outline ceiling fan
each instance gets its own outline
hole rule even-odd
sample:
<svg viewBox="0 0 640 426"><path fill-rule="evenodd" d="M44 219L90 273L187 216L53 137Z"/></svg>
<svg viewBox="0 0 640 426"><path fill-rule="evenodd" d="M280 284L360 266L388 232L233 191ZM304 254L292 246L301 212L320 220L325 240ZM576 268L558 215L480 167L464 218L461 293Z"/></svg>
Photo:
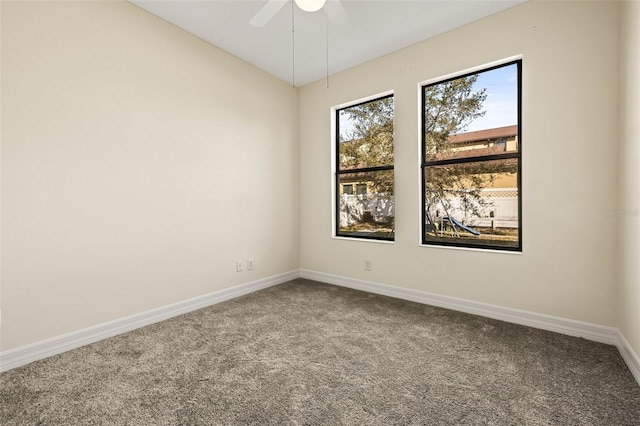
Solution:
<svg viewBox="0 0 640 426"><path fill-rule="evenodd" d="M264 5L250 21L250 24L257 27L265 26L286 4L292 1L302 10L306 12L316 12L323 8L331 21L335 24L347 24L349 20L345 10L340 0L267 0Z"/></svg>

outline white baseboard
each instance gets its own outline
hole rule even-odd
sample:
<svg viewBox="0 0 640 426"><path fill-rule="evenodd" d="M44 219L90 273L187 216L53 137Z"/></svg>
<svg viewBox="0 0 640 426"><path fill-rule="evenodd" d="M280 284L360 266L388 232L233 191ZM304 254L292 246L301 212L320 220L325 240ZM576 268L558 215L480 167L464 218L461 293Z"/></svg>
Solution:
<svg viewBox="0 0 640 426"><path fill-rule="evenodd" d="M640 360L619 330L615 328L521 310L421 291L368 281L303 269L300 269L300 277L303 278L397 298L440 307L536 328L587 339L616 346L621 354L636 380L640 385Z"/></svg>
<svg viewBox="0 0 640 426"><path fill-rule="evenodd" d="M94 326L32 344L20 347L0 353L0 371L5 371L51 356L151 324L228 300L295 279L299 277L299 271L296 270L221 290L166 306Z"/></svg>
<svg viewBox="0 0 640 426"><path fill-rule="evenodd" d="M445 308L583 338L616 346L635 379L640 385L640 359L619 330L614 328L515 309L421 291L303 269L269 277L211 293L163 307L98 325L0 353L0 371L6 371L51 356L173 317L209 306L301 277L312 280L368 292Z"/></svg>
<svg viewBox="0 0 640 426"><path fill-rule="evenodd" d="M619 351L621 355L635 379L640 385L640 357L635 353L630 345L622 333L618 330L618 341L617 346Z"/></svg>
<svg viewBox="0 0 640 426"><path fill-rule="evenodd" d="M590 340L615 345L617 342L617 329L609 327L531 312L516 309L437 294L419 290L415 290L367 281L307 270L300 270L300 277L392 297L454 310L513 323L556 332L563 334L580 337Z"/></svg>

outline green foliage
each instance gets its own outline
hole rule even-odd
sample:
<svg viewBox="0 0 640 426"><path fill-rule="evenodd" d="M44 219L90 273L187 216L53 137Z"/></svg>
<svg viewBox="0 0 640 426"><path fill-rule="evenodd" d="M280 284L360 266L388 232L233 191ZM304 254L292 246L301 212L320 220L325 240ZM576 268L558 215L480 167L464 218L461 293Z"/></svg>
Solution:
<svg viewBox="0 0 640 426"><path fill-rule="evenodd" d="M479 75L473 75L427 86L423 89L425 102L424 117L425 145L423 154L426 161L444 158L455 158L454 148L451 143L451 136L465 131L473 121L485 115L483 105L487 98L487 88L473 89ZM394 110L392 96L348 108L340 112L341 126L351 129L341 133L339 157L341 170L393 165L393 120ZM427 211L435 210L435 206L440 205L447 209L451 208L448 200L456 198L469 215L480 215L489 204L482 196L482 189L492 184L501 174L517 172L517 163L509 160L489 161L433 166L427 168L425 178L425 194ZM393 171L380 171L361 174L362 181L368 181L375 197L383 195L393 197L394 189Z"/></svg>
<svg viewBox="0 0 640 426"><path fill-rule="evenodd" d="M341 116L352 125L352 129L344 133L340 145L340 161L341 169L363 168L393 165L393 144L394 140L393 105L393 97L385 98L351 107L341 112ZM394 192L393 183L393 171L386 171L370 172L363 176L363 181L368 181L374 193L386 195L392 197Z"/></svg>
<svg viewBox="0 0 640 426"><path fill-rule="evenodd" d="M473 90L479 75L472 75L424 87L425 110L424 121L425 130L424 152L425 160L455 157L450 136L465 132L471 122L485 115L483 104L487 97L487 89ZM446 210L451 209L450 199L456 197L467 215L481 215L484 208L491 204L483 198L481 191L495 181L500 173L515 171L511 161L488 161L427 167L425 178L425 198L427 211L431 212L439 202Z"/></svg>
<svg viewBox="0 0 640 426"><path fill-rule="evenodd" d="M486 111L482 110L482 105L487 97L486 88L473 92L473 87L479 75L475 75L428 86L424 88L425 104L424 118L425 132L425 155L430 156L452 150L449 141L451 135L464 132L472 121L485 115Z"/></svg>
<svg viewBox="0 0 640 426"><path fill-rule="evenodd" d="M510 160L495 160L493 161L453 164L428 167L425 172L425 199L428 213L432 211L440 204L446 211L451 209L450 199L456 198L467 215L474 215L479 216L483 213L483 209L492 205L482 195L482 189L490 185L502 174L517 173L517 162Z"/></svg>

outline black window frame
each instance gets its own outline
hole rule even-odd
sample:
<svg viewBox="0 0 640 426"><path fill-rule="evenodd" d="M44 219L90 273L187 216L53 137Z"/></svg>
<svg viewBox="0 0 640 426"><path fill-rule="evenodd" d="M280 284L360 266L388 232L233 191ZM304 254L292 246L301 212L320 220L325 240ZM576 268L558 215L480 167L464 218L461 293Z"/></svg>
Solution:
<svg viewBox="0 0 640 426"><path fill-rule="evenodd" d="M421 148L420 152L421 190L421 244L425 246L438 246L497 251L522 252L522 136L522 59L517 59L495 65L424 84L420 86L421 107L420 116L420 142ZM426 103L425 88L432 86L498 69L509 66L517 64L517 132L518 148L517 152L507 152L500 154L481 156L426 160L426 132L425 113ZM491 245L486 243L476 244L442 240L440 241L427 240L426 173L428 167L456 164L483 162L494 160L512 159L516 158L518 162L517 166L518 214L518 246L511 246Z"/></svg>
<svg viewBox="0 0 640 426"><path fill-rule="evenodd" d="M337 108L336 107L334 113L335 125L334 146L335 152L334 165L335 169L334 178L334 220L335 224L334 229L334 237L341 238L349 238L367 240L395 242L395 228L391 237L379 236L357 235L340 233L340 176L349 174L388 171L392 171L394 176L394 187L395 185L395 152L394 153L393 164L380 166L357 168L341 169L340 164L340 112L347 109L389 98L392 98L394 102L394 122L395 120L395 101L394 92L383 95ZM394 141L394 151L395 151L395 139Z"/></svg>

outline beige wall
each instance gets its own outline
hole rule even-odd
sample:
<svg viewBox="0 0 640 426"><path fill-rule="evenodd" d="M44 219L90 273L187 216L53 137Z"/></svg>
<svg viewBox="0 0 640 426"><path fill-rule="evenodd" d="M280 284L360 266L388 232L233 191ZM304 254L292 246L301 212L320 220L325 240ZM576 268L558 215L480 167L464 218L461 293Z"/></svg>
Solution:
<svg viewBox="0 0 640 426"><path fill-rule="evenodd" d="M617 205L618 91L618 4L606 2L529 2L331 77L328 90L324 82L304 86L299 93L301 216L301 268L378 282L611 326L616 323L616 277L617 223L604 213ZM418 246L420 226L418 152L418 82L521 54L523 58L523 251L521 255ZM392 244L332 239L331 218L330 107L388 90L395 90L396 218L396 242ZM363 271L363 259L372 259L372 272Z"/></svg>
<svg viewBox="0 0 640 426"><path fill-rule="evenodd" d="M620 176L621 192L619 224L621 250L620 263L620 319L619 328L636 353L640 355L640 181L640 46L640 3L636 1L624 2L621 9L622 23L621 38L623 64L621 76L622 110L622 131L620 157L621 172Z"/></svg>
<svg viewBox="0 0 640 426"><path fill-rule="evenodd" d="M126 2L2 2L2 327L2 351L240 284L298 269L297 102L294 88ZM256 270L235 273L235 258L254 257Z"/></svg>

